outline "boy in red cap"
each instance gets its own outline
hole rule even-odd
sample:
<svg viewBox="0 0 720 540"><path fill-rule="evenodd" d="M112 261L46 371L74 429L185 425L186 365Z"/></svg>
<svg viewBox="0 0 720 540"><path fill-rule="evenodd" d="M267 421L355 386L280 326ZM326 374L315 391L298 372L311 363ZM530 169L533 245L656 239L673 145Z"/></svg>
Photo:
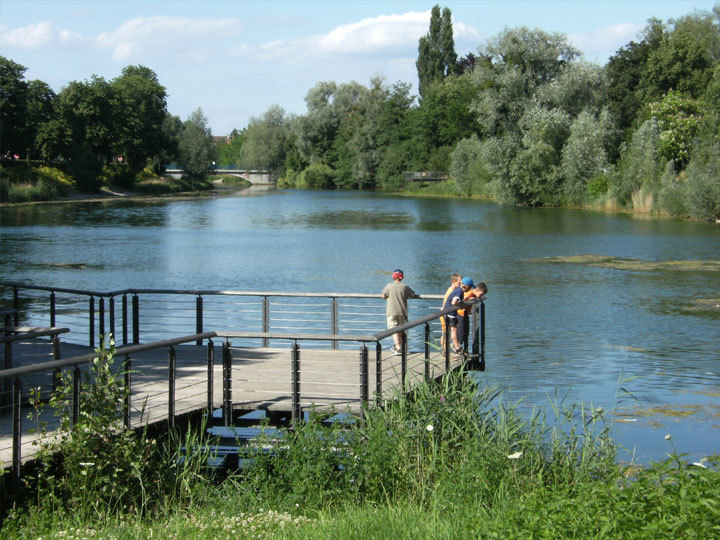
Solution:
<svg viewBox="0 0 720 540"><path fill-rule="evenodd" d="M386 308L387 322L388 329L404 324L408 321L408 317L407 298L414 298L418 296L410 287L402 282L404 275L402 270L397 269L392 273L393 282L386 285L381 292L381 296L387 300ZM395 345L390 349L393 354L400 354L401 344L401 333L397 332L393 337Z"/></svg>

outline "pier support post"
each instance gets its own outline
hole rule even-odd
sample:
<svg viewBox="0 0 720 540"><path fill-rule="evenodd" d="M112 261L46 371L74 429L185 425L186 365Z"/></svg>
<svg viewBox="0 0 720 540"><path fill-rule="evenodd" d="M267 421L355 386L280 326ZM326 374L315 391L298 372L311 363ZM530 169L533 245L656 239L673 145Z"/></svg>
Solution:
<svg viewBox="0 0 720 540"><path fill-rule="evenodd" d="M200 334L203 333L203 300L202 296L197 296L196 301L196 334ZM202 340L197 340L196 343L197 347L202 345Z"/></svg>
<svg viewBox="0 0 720 540"><path fill-rule="evenodd" d="M430 380L430 343L431 331L429 323L426 323L425 326L424 351L424 375L426 380Z"/></svg>
<svg viewBox="0 0 720 540"><path fill-rule="evenodd" d="M210 339L208 340L207 359L207 404L209 419L210 423L212 420L212 414L214 406L214 342Z"/></svg>
<svg viewBox="0 0 720 540"><path fill-rule="evenodd" d="M133 315L133 344L139 344L140 340L139 333L140 335L139 326L139 298L137 294L134 294L132 299Z"/></svg>
<svg viewBox="0 0 720 540"><path fill-rule="evenodd" d="M376 405L381 407L382 403L382 346L379 340L376 344Z"/></svg>
<svg viewBox="0 0 720 540"><path fill-rule="evenodd" d="M123 328L123 344L126 345L128 344L128 308L127 295L123 293L122 302L122 316L123 324L122 322Z"/></svg>
<svg viewBox="0 0 720 540"><path fill-rule="evenodd" d="M360 359L360 396L363 407L368 406L369 396L368 363L368 350L366 344L363 344L360 350L359 361Z"/></svg>
<svg viewBox="0 0 720 540"><path fill-rule="evenodd" d="M56 315L56 299L55 292L51 290L50 299L50 327L55 327Z"/></svg>
<svg viewBox="0 0 720 540"><path fill-rule="evenodd" d="M123 367L125 391L125 400L123 405L124 421L125 426L129 429L131 424L131 419L130 415L131 411L131 359L129 355L126 355L123 362Z"/></svg>
<svg viewBox="0 0 720 540"><path fill-rule="evenodd" d="M89 299L89 343L90 349L94 349L94 345L95 325L95 301L93 295Z"/></svg>
<svg viewBox="0 0 720 540"><path fill-rule="evenodd" d="M291 417L293 425L300 421L302 418L302 410L300 400L300 395L301 391L300 386L300 352L298 342L294 341L291 349L292 365L292 371L291 375L292 379L292 413Z"/></svg>
<svg viewBox="0 0 720 540"><path fill-rule="evenodd" d="M13 381L12 386L12 435L13 439L12 446L12 459L13 479L16 487L20 487L21 469L21 445L22 423L22 384L20 379L16 377Z"/></svg>
<svg viewBox="0 0 720 540"><path fill-rule="evenodd" d="M176 367L176 353L174 347L170 346L168 356L168 428L172 431L175 427L175 389Z"/></svg>
<svg viewBox="0 0 720 540"><path fill-rule="evenodd" d="M337 299L333 297L331 300L331 332L334 336L338 334L339 324L338 304ZM332 340L332 349L338 349L340 343L336 340Z"/></svg>
<svg viewBox="0 0 720 540"><path fill-rule="evenodd" d="M226 340L223 345L223 408L222 412L223 420L223 425L226 427L230 426L232 421L232 390L231 386L232 382L232 359L230 347L230 343Z"/></svg>

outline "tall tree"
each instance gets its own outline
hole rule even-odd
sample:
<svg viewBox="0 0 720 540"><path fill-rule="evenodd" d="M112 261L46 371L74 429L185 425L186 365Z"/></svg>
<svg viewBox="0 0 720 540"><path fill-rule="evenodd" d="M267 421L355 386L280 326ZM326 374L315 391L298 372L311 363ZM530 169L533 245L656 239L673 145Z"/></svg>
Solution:
<svg viewBox="0 0 720 540"><path fill-rule="evenodd" d="M141 171L145 166L149 159L162 151L164 142L162 127L167 114L166 95L165 88L160 84L156 75L152 70L142 65L124 67L121 76L111 82L114 95L113 110L116 128L114 150L119 156L123 156L124 160L134 172Z"/></svg>
<svg viewBox="0 0 720 540"><path fill-rule="evenodd" d="M454 49L454 41L452 25L452 17L450 9L446 7L441 12L439 4L432 8L428 34L420 38L416 66L418 74L418 87L420 96L424 97L426 89L430 84L456 72L457 56Z"/></svg>
<svg viewBox="0 0 720 540"><path fill-rule="evenodd" d="M197 108L183 124L183 130L179 138L179 161L186 175L192 178L205 179L216 157L216 149L210 129L207 124L207 120L201 108Z"/></svg>
<svg viewBox="0 0 720 540"><path fill-rule="evenodd" d="M25 146L23 138L23 130L26 123L28 85L24 78L24 73L27 68L0 55L0 156L4 157L16 154L24 155Z"/></svg>

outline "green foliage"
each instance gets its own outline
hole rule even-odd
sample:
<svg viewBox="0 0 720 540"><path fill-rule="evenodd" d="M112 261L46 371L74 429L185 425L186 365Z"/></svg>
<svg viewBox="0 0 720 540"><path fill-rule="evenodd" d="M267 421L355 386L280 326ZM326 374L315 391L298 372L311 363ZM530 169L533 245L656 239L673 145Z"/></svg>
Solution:
<svg viewBox="0 0 720 540"><path fill-rule="evenodd" d="M593 178L588 181L586 188L587 192L591 199L597 199L603 196L608 192L610 181L610 176L607 174L599 174Z"/></svg>
<svg viewBox="0 0 720 540"><path fill-rule="evenodd" d="M179 137L178 146L179 153L178 160L185 174L191 178L202 180L206 178L216 158L216 148L210 130L207 124L207 119L200 108L191 114L183 125L183 129Z"/></svg>
<svg viewBox="0 0 720 540"><path fill-rule="evenodd" d="M570 134L562 151L561 173L563 177L563 191L565 200L571 204L580 204L584 201L588 184L591 179L603 176L609 172L609 162L605 152L605 145L610 129L609 117L606 113L597 118L587 111L583 111L573 122L570 128Z"/></svg>
<svg viewBox="0 0 720 540"><path fill-rule="evenodd" d="M245 138L241 151L241 166L250 169L268 170L274 172L281 171L288 150L289 128L289 121L282 107L276 105L271 106L260 118L252 118L245 132Z"/></svg>
<svg viewBox="0 0 720 540"><path fill-rule="evenodd" d="M38 478L38 504L69 506L80 512L103 512L145 505L146 487L144 482L157 465L152 458L154 454L154 442L122 426L123 404L129 390L125 388L122 369L113 365L115 352L113 340L107 346L103 340L84 375L80 400L81 405L77 420L73 424L72 397L73 386L71 370L62 372L57 390L50 399L50 405L60 418L60 426L53 436L42 443L40 472ZM40 405L36 397L35 406Z"/></svg>
<svg viewBox="0 0 720 540"><path fill-rule="evenodd" d="M328 189L334 187L333 179L335 175L329 166L322 163L315 163L310 165L299 174L296 183L296 187L304 189Z"/></svg>
<svg viewBox="0 0 720 540"><path fill-rule="evenodd" d="M481 156L481 144L477 136L461 140L456 146L452 153L451 157L450 176L456 183L460 193L467 196L472 195L472 189L474 181L482 174L483 166Z"/></svg>
<svg viewBox="0 0 720 540"><path fill-rule="evenodd" d="M696 219L710 219L715 220L720 219L720 146L715 138L716 144L708 144L702 148L702 152L698 152L696 157L690 163L686 171L688 196L687 203L689 214Z"/></svg>
<svg viewBox="0 0 720 540"><path fill-rule="evenodd" d="M445 77L454 73L456 69L457 56L454 49L454 42L452 24L452 17L450 9L446 7L441 12L439 4L432 8L428 33L420 38L416 66L418 74L418 85L420 96L424 99L428 87L433 83L440 81Z"/></svg>
<svg viewBox="0 0 720 540"><path fill-rule="evenodd" d="M35 201L53 200L65 194L74 187L74 181L67 175L56 168L44 166L34 167L21 162L11 162L13 166L5 167L0 167L0 202L10 202L15 203Z"/></svg>
<svg viewBox="0 0 720 540"><path fill-rule="evenodd" d="M652 119L642 124L638 130L634 133L629 145L622 153L617 169L610 187L610 193L621 206L629 206L632 201L633 194L643 187L650 188L656 186L663 170L664 162L659 161L658 151L660 131L656 120Z"/></svg>
<svg viewBox="0 0 720 540"><path fill-rule="evenodd" d="M671 91L664 96L662 100L649 105L649 113L652 117L657 118L660 130L658 150L659 156L666 161L673 160L678 169L683 169L690 160L693 142L699 131L703 120L703 110L700 100L690 98L678 92Z"/></svg>

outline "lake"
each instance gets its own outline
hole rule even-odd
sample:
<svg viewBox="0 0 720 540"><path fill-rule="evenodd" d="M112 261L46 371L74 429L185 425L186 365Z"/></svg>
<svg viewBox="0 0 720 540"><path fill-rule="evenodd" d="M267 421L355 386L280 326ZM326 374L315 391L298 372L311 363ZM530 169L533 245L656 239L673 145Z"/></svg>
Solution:
<svg viewBox="0 0 720 540"><path fill-rule="evenodd" d="M581 401L605 409L607 418L614 421L615 438L628 449L619 459L656 460L675 449L693 461L720 451L720 231L719 225L647 218L626 214L584 210L508 208L487 201L408 197L362 192L251 191L181 200L68 202L0 207L0 280L102 291L135 288L379 293L395 267L404 269L406 282L421 294L443 294L454 270L487 284L487 371L477 377L503 389L505 401L524 399L519 408L546 407L556 395L570 403ZM1 305L8 306L11 291L0 289Z"/></svg>

